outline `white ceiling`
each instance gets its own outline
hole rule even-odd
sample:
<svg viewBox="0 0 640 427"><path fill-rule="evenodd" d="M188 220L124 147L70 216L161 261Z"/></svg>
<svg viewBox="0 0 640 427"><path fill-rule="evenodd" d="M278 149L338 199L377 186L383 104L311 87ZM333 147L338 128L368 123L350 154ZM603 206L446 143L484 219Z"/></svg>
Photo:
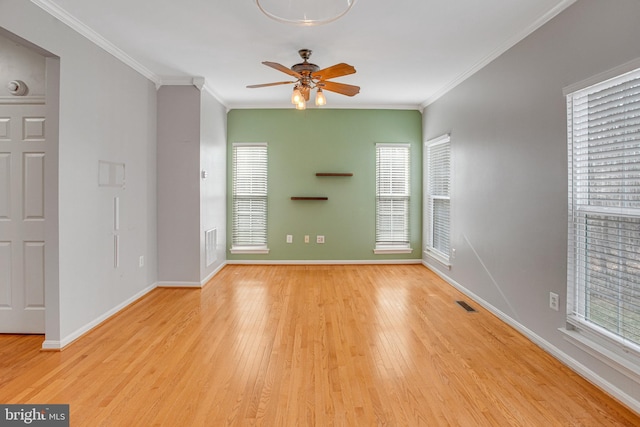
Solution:
<svg viewBox="0 0 640 427"><path fill-rule="evenodd" d="M304 47L314 51L310 61L324 68L342 61L355 66L357 74L337 78L333 81L361 86L361 93L352 98L326 91L329 108L419 108L433 101L567 7L576 0L357 0L349 14L334 22L316 27L295 26L274 21L261 13L253 0L31 0L126 61L157 83L186 83L193 77L204 77L207 89L229 108L290 108L291 87L287 85L247 90L246 85L290 80L288 75L260 64L264 61L278 62L288 67L301 61L296 51Z"/></svg>

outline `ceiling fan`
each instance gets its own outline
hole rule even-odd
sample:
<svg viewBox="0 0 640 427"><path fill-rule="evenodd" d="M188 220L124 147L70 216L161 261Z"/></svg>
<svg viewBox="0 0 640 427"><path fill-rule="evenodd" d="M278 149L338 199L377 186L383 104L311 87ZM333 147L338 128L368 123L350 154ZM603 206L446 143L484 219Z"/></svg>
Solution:
<svg viewBox="0 0 640 427"><path fill-rule="evenodd" d="M312 89L317 89L315 101L316 105L320 106L326 104L326 99L322 91L325 90L348 96L353 96L359 93L361 87L329 81L327 80L355 73L355 67L345 63L341 63L322 69L315 64L308 62L308 60L311 55L312 51L308 49L300 49L298 52L303 62L294 65L290 68L275 62L264 61L263 64L292 76L298 80L252 85L247 86L247 88L257 88L287 84L295 84L291 100L298 110L302 110L306 108L306 103L310 97L310 93Z"/></svg>

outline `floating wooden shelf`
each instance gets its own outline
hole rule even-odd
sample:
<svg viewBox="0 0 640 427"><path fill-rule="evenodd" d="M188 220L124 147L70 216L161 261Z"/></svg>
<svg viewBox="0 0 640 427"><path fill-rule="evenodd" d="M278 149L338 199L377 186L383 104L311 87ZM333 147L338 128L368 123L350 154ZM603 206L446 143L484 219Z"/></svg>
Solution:
<svg viewBox="0 0 640 427"><path fill-rule="evenodd" d="M290 198L292 199L290 200L312 200L321 201L328 200L328 197L306 197L298 196L294 196Z"/></svg>
<svg viewBox="0 0 640 427"><path fill-rule="evenodd" d="M322 177L349 177L353 176L353 173L328 173L319 172L315 174L317 175L315 176Z"/></svg>

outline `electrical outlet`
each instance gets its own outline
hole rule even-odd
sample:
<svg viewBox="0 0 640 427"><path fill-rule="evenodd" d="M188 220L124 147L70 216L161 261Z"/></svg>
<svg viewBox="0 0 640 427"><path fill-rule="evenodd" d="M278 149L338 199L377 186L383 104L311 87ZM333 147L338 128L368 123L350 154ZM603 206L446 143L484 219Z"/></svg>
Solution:
<svg viewBox="0 0 640 427"><path fill-rule="evenodd" d="M317 235L316 242L318 244L324 244L325 242L325 236L321 235Z"/></svg>
<svg viewBox="0 0 640 427"><path fill-rule="evenodd" d="M309 235L305 235L304 237L304 241L305 243L309 243Z"/></svg>
<svg viewBox="0 0 640 427"><path fill-rule="evenodd" d="M286 235L286 243L293 243L293 236L291 235Z"/></svg>
<svg viewBox="0 0 640 427"><path fill-rule="evenodd" d="M549 298L549 306L552 310L557 311L559 310L559 295L555 293L551 292L550 291Z"/></svg>
<svg viewBox="0 0 640 427"><path fill-rule="evenodd" d="M144 265L144 256L140 256L139 259L139 267L143 267Z"/></svg>

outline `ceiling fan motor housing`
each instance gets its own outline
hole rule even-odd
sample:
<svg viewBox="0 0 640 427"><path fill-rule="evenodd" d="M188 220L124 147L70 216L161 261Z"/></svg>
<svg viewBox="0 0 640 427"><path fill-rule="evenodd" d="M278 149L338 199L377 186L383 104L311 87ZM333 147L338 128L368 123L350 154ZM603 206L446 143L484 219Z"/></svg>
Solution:
<svg viewBox="0 0 640 427"><path fill-rule="evenodd" d="M320 68L315 64L309 63L308 60L311 56L312 50L306 49L300 49L298 52L300 56L304 62L296 64L291 67L292 70L298 73L306 76L319 70Z"/></svg>

